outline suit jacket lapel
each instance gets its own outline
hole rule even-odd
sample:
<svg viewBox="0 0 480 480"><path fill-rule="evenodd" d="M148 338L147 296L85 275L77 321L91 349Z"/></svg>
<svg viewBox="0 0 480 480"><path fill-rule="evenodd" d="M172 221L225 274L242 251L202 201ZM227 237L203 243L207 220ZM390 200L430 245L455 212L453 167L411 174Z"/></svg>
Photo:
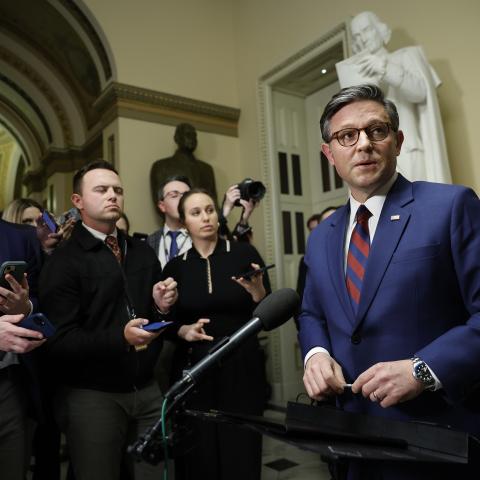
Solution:
<svg viewBox="0 0 480 480"><path fill-rule="evenodd" d="M355 328L363 320L374 298L393 255L402 236L410 217L410 213L402 207L413 200L412 188L412 184L399 174L398 179L388 194L384 204L371 247L367 266L363 283L359 306L355 322Z"/></svg>
<svg viewBox="0 0 480 480"><path fill-rule="evenodd" d="M345 253L344 249L345 241L345 234L350 213L349 202L342 210L340 215L334 220L328 219L324 221L330 221L332 227L328 235L327 242L327 259L330 276L338 297L347 317L353 322L354 320L353 311L346 287L344 261Z"/></svg>

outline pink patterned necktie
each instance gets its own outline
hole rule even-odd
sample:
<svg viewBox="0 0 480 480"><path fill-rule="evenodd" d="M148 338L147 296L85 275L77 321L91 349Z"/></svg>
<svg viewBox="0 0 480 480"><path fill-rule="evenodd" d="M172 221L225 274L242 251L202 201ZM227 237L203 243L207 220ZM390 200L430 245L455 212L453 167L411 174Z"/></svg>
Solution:
<svg viewBox="0 0 480 480"><path fill-rule="evenodd" d="M356 314L358 308L366 266L368 260L370 249L370 241L368 221L372 214L363 204L358 209L356 215L356 224L353 230L349 246L347 260L346 280L347 288L352 306Z"/></svg>
<svg viewBox="0 0 480 480"><path fill-rule="evenodd" d="M105 240L106 245L109 247L115 256L118 262L121 263L122 259L122 256L120 248L116 237L112 235L108 235Z"/></svg>

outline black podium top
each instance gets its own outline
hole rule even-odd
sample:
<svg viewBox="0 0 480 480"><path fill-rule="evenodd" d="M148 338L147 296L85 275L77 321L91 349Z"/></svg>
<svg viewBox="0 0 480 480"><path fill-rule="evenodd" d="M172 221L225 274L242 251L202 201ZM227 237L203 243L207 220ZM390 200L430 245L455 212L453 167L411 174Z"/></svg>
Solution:
<svg viewBox="0 0 480 480"><path fill-rule="evenodd" d="M303 449L315 452L332 459L352 459L412 462L428 462L456 464L468 464L470 459L478 458L479 444L477 440L464 432L456 431L443 426L414 422L406 422L346 412L327 406L314 406L289 402L285 419L278 420L255 416L215 411L204 412L186 409L185 414L205 420L236 425L240 427L252 429L260 433Z"/></svg>

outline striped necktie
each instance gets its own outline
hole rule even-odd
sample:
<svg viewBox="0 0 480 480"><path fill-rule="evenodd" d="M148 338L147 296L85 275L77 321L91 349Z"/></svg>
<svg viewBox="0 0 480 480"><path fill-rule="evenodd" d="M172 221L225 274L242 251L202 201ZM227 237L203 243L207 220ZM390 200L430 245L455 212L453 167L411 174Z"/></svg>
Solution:
<svg viewBox="0 0 480 480"><path fill-rule="evenodd" d="M352 232L347 257L346 284L352 306L356 314L358 308L366 266L370 250L370 242L368 220L372 214L363 204L358 209L356 215L356 224Z"/></svg>

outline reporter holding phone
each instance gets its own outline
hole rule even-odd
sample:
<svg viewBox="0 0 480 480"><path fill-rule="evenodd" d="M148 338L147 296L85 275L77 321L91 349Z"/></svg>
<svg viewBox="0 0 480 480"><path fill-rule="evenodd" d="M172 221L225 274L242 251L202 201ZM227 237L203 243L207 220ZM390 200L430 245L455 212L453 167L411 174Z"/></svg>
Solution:
<svg viewBox="0 0 480 480"><path fill-rule="evenodd" d="M56 413L59 424L66 436L73 469L76 480L119 480L122 462L125 458L136 480L157 480L161 477L162 465L153 466L144 462L134 464L130 456L126 457L126 447L157 420L161 414L162 396L153 375L153 369L162 346L161 332L150 332L140 327L159 320L156 306L166 312L177 296L174 282L156 286L160 279L161 267L154 252L146 243L128 236L116 228L116 223L123 210L124 194L121 179L110 163L98 161L83 166L74 176L72 202L81 213L81 221L76 222L71 235L61 248L56 249L44 266L41 276L40 300L43 311L56 328L56 334L47 341L45 348L50 361L50 373L57 380Z"/></svg>
<svg viewBox="0 0 480 480"><path fill-rule="evenodd" d="M13 480L23 480L29 463L28 433L29 423L29 413L33 411L38 413L40 409L39 390L35 368L36 364L34 351L44 343L43 336L37 332L23 328L17 325L37 304L37 289L41 258L40 247L34 230L31 226L14 224L0 219L0 264L9 261L25 261L27 265L27 276L17 282L10 273L5 276L7 288L0 287L0 461L1 477Z"/></svg>
<svg viewBox="0 0 480 480"><path fill-rule="evenodd" d="M269 292L268 280L261 274L253 275L251 280L240 278L242 274L265 265L254 247L247 243L231 242L218 238L218 217L213 198L205 190L193 189L183 195L178 207L180 219L192 239L192 249L173 259L165 266L162 277L174 279L178 285L178 298L172 311L172 316L177 323L178 335L182 341L177 350L173 364L177 379L184 368L197 362L204 357L215 342L235 332L249 320L255 307ZM206 478L214 480L259 479L261 470L261 436L251 432L197 420L192 420L197 445L187 456L176 463L176 478L184 480ZM258 415L263 413L266 396L266 386L264 359L257 338L251 338L220 366L211 371L198 385L188 404L189 408L214 409Z"/></svg>

